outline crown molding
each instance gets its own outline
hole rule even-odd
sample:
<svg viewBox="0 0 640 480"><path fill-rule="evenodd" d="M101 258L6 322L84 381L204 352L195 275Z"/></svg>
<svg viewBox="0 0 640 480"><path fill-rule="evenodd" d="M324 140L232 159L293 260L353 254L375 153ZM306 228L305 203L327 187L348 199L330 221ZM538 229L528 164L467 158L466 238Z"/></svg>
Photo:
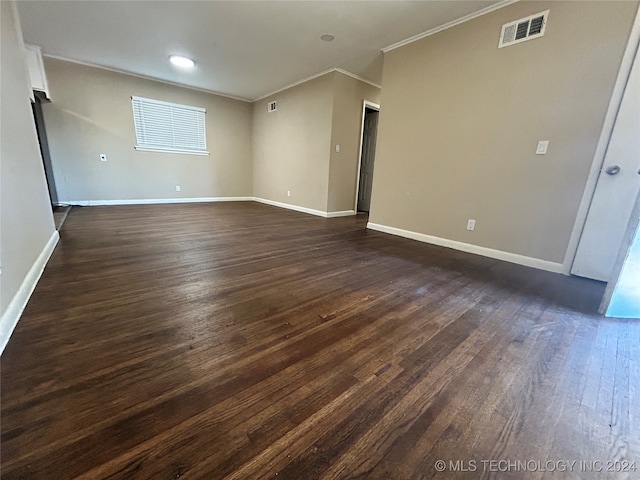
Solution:
<svg viewBox="0 0 640 480"><path fill-rule="evenodd" d="M327 69L294 82L253 100L253 102L257 102L291 88L307 82L314 79L333 72L337 72L355 79L381 89L380 85L343 69L335 67L333 68Z"/></svg>
<svg viewBox="0 0 640 480"><path fill-rule="evenodd" d="M261 96L253 100L253 102L259 101L276 94L288 89L304 83L327 74L332 72L336 70L335 68L330 68L332 69L327 69L320 72L304 78L302 79L286 85L278 89L267 94Z"/></svg>
<svg viewBox="0 0 640 480"><path fill-rule="evenodd" d="M196 91L223 97L248 103L252 103L252 100L245 98L226 94L211 90L204 89L170 81L160 79L123 70L74 59L58 55L46 53L43 52L43 56L51 59L63 61L80 65L99 69L143 79Z"/></svg>
<svg viewBox="0 0 640 480"><path fill-rule="evenodd" d="M343 69L339 68L336 68L333 70L342 74L363 82L380 89L382 88L381 85L357 75Z"/></svg>
<svg viewBox="0 0 640 480"><path fill-rule="evenodd" d="M474 19L500 9L515 3L520 0L503 0L495 4L465 16L429 30L396 43L382 49L382 52L385 53L417 41L445 30Z"/></svg>

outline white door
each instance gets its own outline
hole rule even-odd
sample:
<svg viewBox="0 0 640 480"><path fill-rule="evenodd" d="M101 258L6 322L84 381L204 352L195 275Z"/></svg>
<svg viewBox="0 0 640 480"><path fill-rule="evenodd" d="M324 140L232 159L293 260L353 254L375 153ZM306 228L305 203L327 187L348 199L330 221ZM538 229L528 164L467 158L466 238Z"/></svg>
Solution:
<svg viewBox="0 0 640 480"><path fill-rule="evenodd" d="M637 52L616 119L608 147L572 267L571 274L603 281L609 281L630 217L636 197L640 188L640 63Z"/></svg>

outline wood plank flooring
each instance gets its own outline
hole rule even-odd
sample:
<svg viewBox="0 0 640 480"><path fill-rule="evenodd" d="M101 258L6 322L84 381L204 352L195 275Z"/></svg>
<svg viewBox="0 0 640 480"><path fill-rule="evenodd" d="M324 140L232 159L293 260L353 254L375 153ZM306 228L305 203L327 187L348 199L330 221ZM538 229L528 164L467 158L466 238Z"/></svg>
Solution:
<svg viewBox="0 0 640 480"><path fill-rule="evenodd" d="M640 322L604 318L595 313L604 287L600 283L553 274L366 230L365 216L324 219L254 203L230 203L74 208L66 220L59 243L1 359L1 479L255 479L640 478L640 414Z"/></svg>

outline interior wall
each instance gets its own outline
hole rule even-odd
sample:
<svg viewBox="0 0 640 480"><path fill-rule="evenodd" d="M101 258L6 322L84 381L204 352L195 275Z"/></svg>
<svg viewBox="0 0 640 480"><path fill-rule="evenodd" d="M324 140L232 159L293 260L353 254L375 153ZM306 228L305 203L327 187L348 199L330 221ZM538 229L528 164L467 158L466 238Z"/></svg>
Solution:
<svg viewBox="0 0 640 480"><path fill-rule="evenodd" d="M563 261L638 2L517 2L517 3L386 53L384 63L382 100L370 218L373 223L557 263ZM498 50L497 46L502 24L549 9L545 36ZM535 155L538 140L550 140L547 155ZM466 231L467 219L476 219L475 231Z"/></svg>
<svg viewBox="0 0 640 480"><path fill-rule="evenodd" d="M116 200L229 197L252 196L251 127L251 104L228 98L105 70L49 58L45 58L45 69L48 80L52 102L43 106L58 195L61 202ZM137 151L130 96L137 96L206 108L206 120L208 156ZM101 162L98 156L102 153L107 154L107 162ZM176 192L176 185L180 185L182 191Z"/></svg>
<svg viewBox="0 0 640 480"><path fill-rule="evenodd" d="M295 86L253 103L252 141L253 147L253 188L255 197L323 212L327 211L329 167L329 154L331 143L331 128L333 101L333 81L335 72L331 72ZM272 113L267 112L267 104L275 99L278 108Z"/></svg>
<svg viewBox="0 0 640 480"><path fill-rule="evenodd" d="M363 101L367 100L376 104L380 104L380 88L373 86L336 71L334 78L334 90L330 160L328 203L328 212L354 211L355 205L357 176L360 157L360 147ZM335 145L340 145L340 152L336 152Z"/></svg>
<svg viewBox="0 0 640 480"><path fill-rule="evenodd" d="M0 138L0 263L2 270L0 277L0 316L6 312L7 308L20 289L39 256L55 232L52 213L30 101L30 83L25 66L21 39L16 28L11 2L1 1L0 5L1 37L0 72L0 94L2 134Z"/></svg>

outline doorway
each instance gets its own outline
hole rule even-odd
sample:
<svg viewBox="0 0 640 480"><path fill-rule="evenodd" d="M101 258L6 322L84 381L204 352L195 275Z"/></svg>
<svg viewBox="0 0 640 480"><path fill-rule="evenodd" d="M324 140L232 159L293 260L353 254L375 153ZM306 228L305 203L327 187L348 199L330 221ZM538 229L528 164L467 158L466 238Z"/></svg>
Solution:
<svg viewBox="0 0 640 480"><path fill-rule="evenodd" d="M32 105L33 114L42 158L44 166L44 170L51 204L53 210L59 204L57 193L48 143L42 108L42 104L50 102L44 93L39 91L34 91L34 101Z"/></svg>
<svg viewBox="0 0 640 480"><path fill-rule="evenodd" d="M640 60L636 54L616 117L602 167L600 172L571 270L572 274L607 282L610 280L613 269L631 214L634 201L640 190L640 125Z"/></svg>
<svg viewBox="0 0 640 480"><path fill-rule="evenodd" d="M356 204L355 209L357 213L369 213L371 198L377 134L377 130L380 106L364 100L363 106L361 143L360 154L360 159L358 171L356 191Z"/></svg>
<svg viewBox="0 0 640 480"><path fill-rule="evenodd" d="M640 276L640 234L638 208L636 208L635 218L629 229L631 233L635 231L631 236L630 245L619 257L618 264L614 270L614 275L607 287L600 311L609 317L640 319ZM636 203L640 206L640 202Z"/></svg>
<svg viewBox="0 0 640 480"><path fill-rule="evenodd" d="M65 220L71 209L70 205L61 205L58 198L49 148L42 107L43 103L51 103L44 92L34 90L34 100L32 104L32 109L44 170L54 221L54 225L56 230L60 231Z"/></svg>
<svg viewBox="0 0 640 480"><path fill-rule="evenodd" d="M637 284L640 271L640 235L637 230L640 219L640 138L637 133L640 129L640 8L631 32L607 115L611 120L606 119L601 136L604 154L583 227L576 249L571 270L572 274L607 282L607 286L599 311L607 316L631 318L640 318L640 289Z"/></svg>

